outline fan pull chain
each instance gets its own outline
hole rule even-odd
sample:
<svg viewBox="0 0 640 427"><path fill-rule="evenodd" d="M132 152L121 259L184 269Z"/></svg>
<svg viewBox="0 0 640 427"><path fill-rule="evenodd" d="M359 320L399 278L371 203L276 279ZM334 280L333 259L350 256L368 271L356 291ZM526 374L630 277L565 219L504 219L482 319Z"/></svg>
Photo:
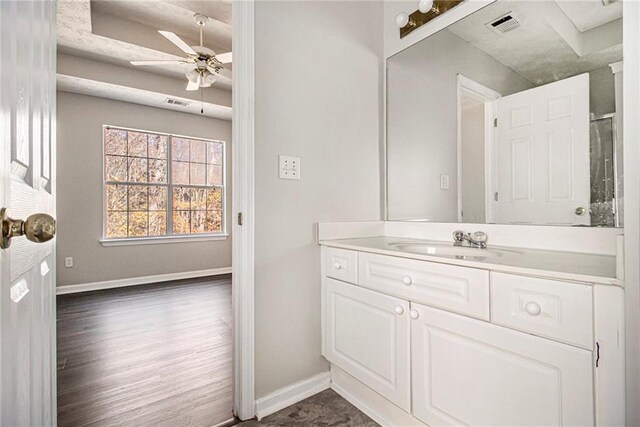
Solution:
<svg viewBox="0 0 640 427"><path fill-rule="evenodd" d="M203 100L203 94L204 90L205 89L201 88L201 114L203 114L203 109L204 105Z"/></svg>

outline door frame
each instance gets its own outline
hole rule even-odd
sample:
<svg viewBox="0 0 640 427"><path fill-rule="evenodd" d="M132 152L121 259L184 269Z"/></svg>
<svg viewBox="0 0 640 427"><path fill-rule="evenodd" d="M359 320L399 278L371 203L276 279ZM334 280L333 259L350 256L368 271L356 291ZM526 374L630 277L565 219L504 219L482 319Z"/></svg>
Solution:
<svg viewBox="0 0 640 427"><path fill-rule="evenodd" d="M494 201L492 197L496 180L493 173L494 156L493 143L495 140L495 133L494 120L497 116L495 101L503 95L461 74L457 74L457 216L458 222L464 222L462 208L462 119L462 95L467 94L484 104L484 152L485 174L485 223L491 223L495 222L493 217L494 211Z"/></svg>
<svg viewBox="0 0 640 427"><path fill-rule="evenodd" d="M255 137L254 131L255 115L255 104L254 15L255 5L253 0L232 2L232 49L234 58L232 95L233 101L232 126L233 131L232 152L232 177L233 181L232 202L232 291L234 346L234 364L233 373L234 385L233 410L235 415L242 420L254 418L255 414L254 311L254 202L255 198L254 159Z"/></svg>

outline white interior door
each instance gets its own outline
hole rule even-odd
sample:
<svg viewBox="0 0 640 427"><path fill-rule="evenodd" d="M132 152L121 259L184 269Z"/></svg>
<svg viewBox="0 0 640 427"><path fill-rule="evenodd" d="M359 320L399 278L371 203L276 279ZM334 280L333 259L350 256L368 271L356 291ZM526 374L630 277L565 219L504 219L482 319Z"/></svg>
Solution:
<svg viewBox="0 0 640 427"><path fill-rule="evenodd" d="M497 138L497 201L495 209L495 222L500 223L573 225L590 225L589 206L590 202L589 109L589 79L587 73L500 98L497 102L498 117Z"/></svg>
<svg viewBox="0 0 640 427"><path fill-rule="evenodd" d="M404 300L331 279L326 280L326 354L327 359L405 410L410 411L410 398L409 313L409 303Z"/></svg>
<svg viewBox="0 0 640 427"><path fill-rule="evenodd" d="M56 5L54 1L0 1L0 196L0 207L8 207L9 215L15 219L24 219L35 213L54 214L55 101L55 27ZM55 308L55 259L53 242L34 243L21 236L12 238L10 247L0 251L0 426L40 426L55 425L56 415Z"/></svg>
<svg viewBox="0 0 640 427"><path fill-rule="evenodd" d="M497 326L481 321L412 303L411 307L414 319L411 326L412 398L413 415L430 426L594 426L592 352Z"/></svg>

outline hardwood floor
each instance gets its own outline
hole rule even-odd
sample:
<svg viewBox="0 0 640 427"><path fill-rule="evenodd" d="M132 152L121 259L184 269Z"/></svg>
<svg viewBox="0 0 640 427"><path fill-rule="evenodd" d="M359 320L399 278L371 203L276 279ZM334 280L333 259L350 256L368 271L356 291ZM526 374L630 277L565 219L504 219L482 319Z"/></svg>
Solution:
<svg viewBox="0 0 640 427"><path fill-rule="evenodd" d="M232 374L231 283L230 276L214 277L59 296L57 302L58 379L58 423L59 427L98 425L155 426L211 426L232 418Z"/></svg>

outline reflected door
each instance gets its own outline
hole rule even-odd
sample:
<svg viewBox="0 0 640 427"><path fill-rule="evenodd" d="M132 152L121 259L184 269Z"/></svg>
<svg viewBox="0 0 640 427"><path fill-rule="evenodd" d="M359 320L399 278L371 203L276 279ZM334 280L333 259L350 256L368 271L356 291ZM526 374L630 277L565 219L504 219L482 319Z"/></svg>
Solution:
<svg viewBox="0 0 640 427"><path fill-rule="evenodd" d="M55 187L52 156L55 152L55 31L56 5L54 1L0 1L0 101L1 105L0 126L0 205L8 208L10 216L15 219L25 219L32 214L40 212L54 216L54 193ZM56 415L55 354L55 266L54 241L38 244L28 241L24 237L14 237L9 248L0 250L0 426L55 426Z"/></svg>
<svg viewBox="0 0 640 427"><path fill-rule="evenodd" d="M495 218L497 223L565 225L590 225L589 206L590 202L589 121L589 84L588 73L577 76L500 98L497 102L497 152L496 161L497 181L495 190Z"/></svg>

